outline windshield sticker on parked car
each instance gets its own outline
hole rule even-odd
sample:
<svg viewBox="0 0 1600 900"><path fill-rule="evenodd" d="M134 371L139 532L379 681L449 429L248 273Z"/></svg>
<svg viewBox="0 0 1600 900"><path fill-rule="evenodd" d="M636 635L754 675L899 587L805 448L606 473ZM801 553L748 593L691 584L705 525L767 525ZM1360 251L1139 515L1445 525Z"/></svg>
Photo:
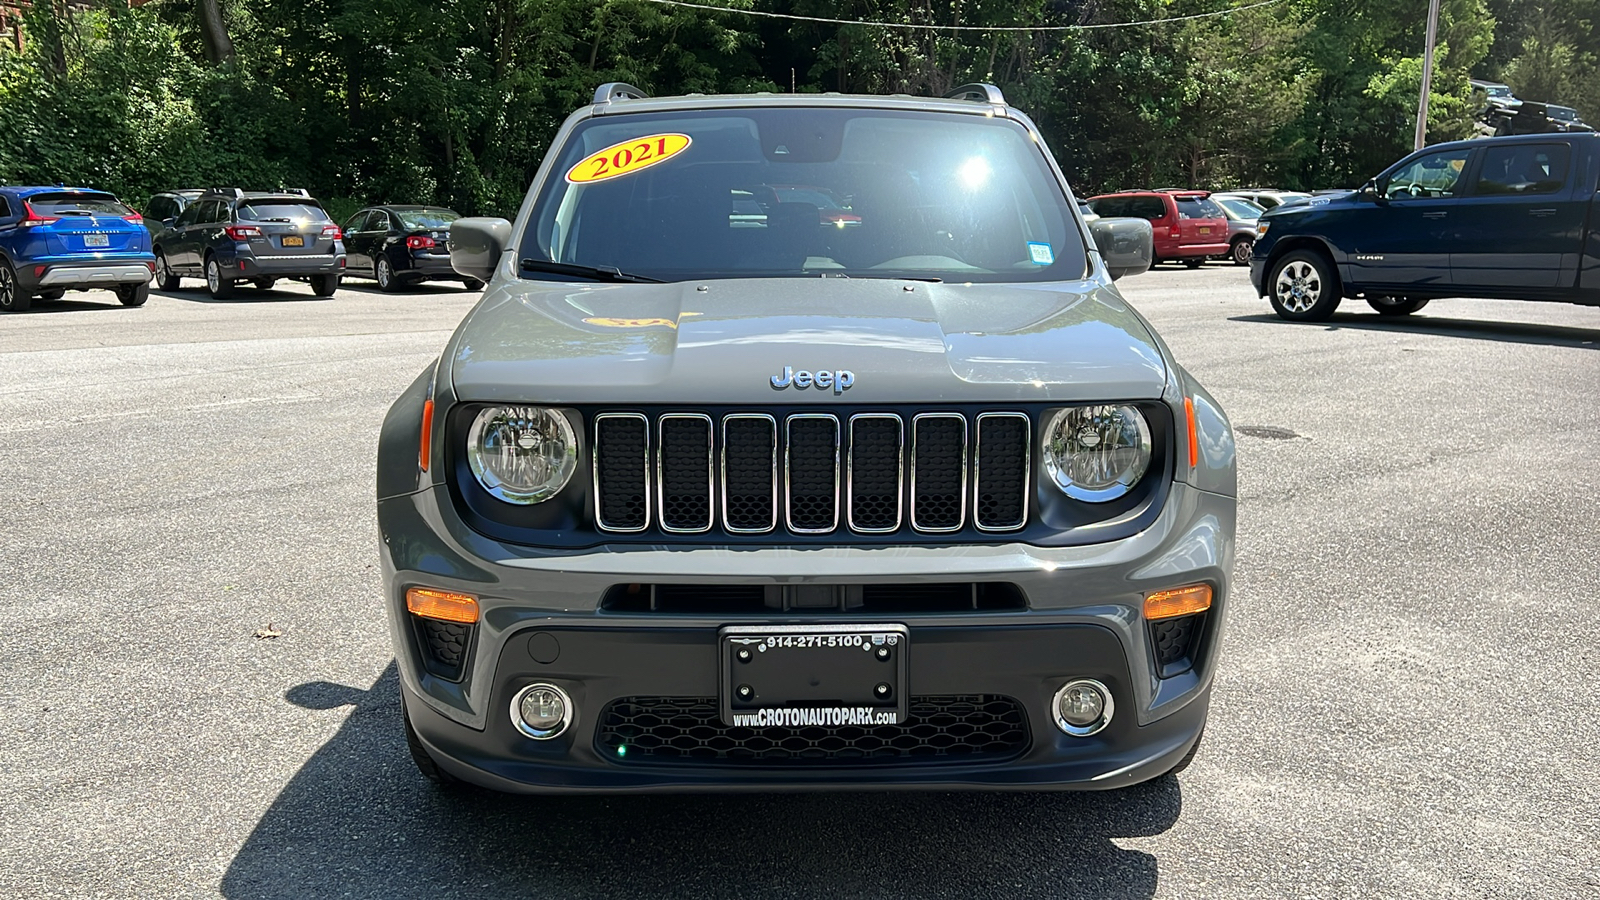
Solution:
<svg viewBox="0 0 1600 900"><path fill-rule="evenodd" d="M1028 242L1029 255L1033 263L1040 266L1048 266L1054 263L1053 249L1049 243L1039 242Z"/></svg>
<svg viewBox="0 0 1600 900"><path fill-rule="evenodd" d="M664 161L686 150L692 142L691 136L679 133L666 133L646 136L611 145L588 156L571 167L564 176L569 183L589 183L607 180L636 172Z"/></svg>

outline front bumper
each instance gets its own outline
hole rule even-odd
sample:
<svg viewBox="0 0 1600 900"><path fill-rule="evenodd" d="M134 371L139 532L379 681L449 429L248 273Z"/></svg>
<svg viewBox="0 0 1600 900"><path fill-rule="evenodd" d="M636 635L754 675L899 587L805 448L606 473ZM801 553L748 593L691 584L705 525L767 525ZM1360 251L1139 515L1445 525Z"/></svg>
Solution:
<svg viewBox="0 0 1600 900"><path fill-rule="evenodd" d="M1266 260L1260 256L1253 256L1249 265L1249 275L1252 286L1257 291L1258 297L1265 296L1266 292L1264 285L1264 275ZM1260 253L1260 247L1256 251Z"/></svg>
<svg viewBox="0 0 1600 900"><path fill-rule="evenodd" d="M442 768L468 781L505 791L534 792L666 790L872 788L1097 789L1128 785L1166 772L1195 743L1204 724L1211 680L1228 602L1236 501L1179 483L1153 526L1126 539L1088 546L1044 548L1021 544L933 547L795 549L615 547L583 552L550 552L500 544L464 527L435 488L379 502L386 598L406 706L420 740ZM728 624L892 622L909 626L908 689L912 699L953 695L1005 698L1020 708L1027 735L1010 753L970 760L938 757L788 763L616 757L604 714L615 702L652 697L713 700L718 696L717 629ZM793 612L718 616L613 612L599 609L600 597L614 585L641 582L688 584L884 584L1004 581L1025 594L1027 608L1008 612L809 616ZM413 585L477 594L482 615L469 638L459 681L439 677L431 670L403 594ZM1215 596L1187 670L1162 678L1141 607L1146 592L1197 582L1212 584ZM534 681L554 683L570 694L576 710L570 730L552 741L530 741L513 728L509 713L512 694ZM1096 678L1112 691L1116 713L1104 732L1084 738L1065 735L1053 723L1050 702L1061 685L1076 677Z"/></svg>

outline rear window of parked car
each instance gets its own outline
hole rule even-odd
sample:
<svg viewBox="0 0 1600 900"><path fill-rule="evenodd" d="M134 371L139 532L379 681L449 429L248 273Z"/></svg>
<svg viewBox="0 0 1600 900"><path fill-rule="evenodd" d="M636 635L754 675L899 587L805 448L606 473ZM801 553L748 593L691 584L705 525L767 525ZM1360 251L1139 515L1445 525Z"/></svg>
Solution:
<svg viewBox="0 0 1600 900"><path fill-rule="evenodd" d="M1208 198L1192 197L1175 197L1179 217L1186 220L1201 219L1217 219L1224 218L1225 214L1220 206L1214 201Z"/></svg>
<svg viewBox="0 0 1600 900"><path fill-rule="evenodd" d="M1135 217L1149 219L1160 219L1166 217L1166 208L1161 198L1153 196L1126 196L1104 198L1093 201L1091 205L1097 214L1103 217Z"/></svg>
<svg viewBox="0 0 1600 900"><path fill-rule="evenodd" d="M112 195L100 193L63 193L37 194L27 198L28 203L39 215L104 214L123 216L132 214L132 210L118 201Z"/></svg>
<svg viewBox="0 0 1600 900"><path fill-rule="evenodd" d="M437 208L416 210L397 210L396 213L402 221L405 227L410 229L423 228L436 228L443 227L460 218L459 214L449 209Z"/></svg>
<svg viewBox="0 0 1600 900"><path fill-rule="evenodd" d="M295 221L299 220L322 221L330 221L326 212L318 205L299 203L270 202L242 203L238 209L238 216L241 221Z"/></svg>

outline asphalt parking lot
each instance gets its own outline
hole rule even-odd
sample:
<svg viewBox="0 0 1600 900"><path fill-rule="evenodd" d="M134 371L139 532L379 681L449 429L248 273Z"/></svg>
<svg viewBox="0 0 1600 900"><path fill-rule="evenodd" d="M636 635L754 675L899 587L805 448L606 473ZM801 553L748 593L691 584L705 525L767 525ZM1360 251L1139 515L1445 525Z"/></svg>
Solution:
<svg viewBox="0 0 1600 900"><path fill-rule="evenodd" d="M1169 268L1122 282L1128 295L1230 413L1240 433L1241 500L1236 592L1204 748L1184 776L1112 794L882 794L540 799L441 795L419 778L406 754L376 565L372 475L376 430L389 403L438 350L477 296L446 285L390 297L363 283L320 301L302 284L213 303L199 290L153 296L142 310L84 293L0 321L0 494L7 503L0 553L9 617L0 673L0 897L947 897L1580 897L1600 895L1600 340L1600 308L1441 300L1410 319L1386 322L1355 301L1324 326L1281 323L1251 292L1243 269L1214 265L1198 271Z"/></svg>

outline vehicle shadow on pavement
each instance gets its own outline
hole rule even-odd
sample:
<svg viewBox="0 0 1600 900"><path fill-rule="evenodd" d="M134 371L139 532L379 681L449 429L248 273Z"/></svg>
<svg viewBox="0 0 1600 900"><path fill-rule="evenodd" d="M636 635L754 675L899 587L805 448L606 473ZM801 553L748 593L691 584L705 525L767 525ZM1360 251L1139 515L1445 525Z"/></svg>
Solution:
<svg viewBox="0 0 1600 900"><path fill-rule="evenodd" d="M95 310L123 310L130 309L107 295L109 300L104 302L64 299L51 301L34 299L30 308L24 311L7 313L6 316L90 311Z"/></svg>
<svg viewBox="0 0 1600 900"><path fill-rule="evenodd" d="M884 896L1149 898L1157 888L1155 857L1116 846L1110 839L1157 835L1174 825L1182 806L1178 783L1168 778L1115 793L888 793L616 796L571 798L514 797L479 791L441 792L423 780L411 764L403 738L397 675L393 663L368 691L315 681L289 690L287 700L312 710L354 705L346 724L298 771L257 825L223 876L222 893L233 900L322 897L753 897Z"/></svg>
<svg viewBox="0 0 1600 900"><path fill-rule="evenodd" d="M199 303L229 305L236 304L275 302L326 301L333 298L273 288L264 290L250 286L240 286L231 298L225 299L213 298L204 287L171 291L151 290L151 296Z"/></svg>
<svg viewBox="0 0 1600 900"><path fill-rule="evenodd" d="M1409 333L1473 339L1589 349L1600 349L1600 330L1569 326L1517 322L1470 320L1429 316L1425 314L1394 318L1356 313L1335 313L1329 321L1317 323L1290 322L1271 314L1259 314L1230 317L1230 321L1274 324L1289 327L1321 327L1326 330L1352 329Z"/></svg>
<svg viewBox="0 0 1600 900"><path fill-rule="evenodd" d="M427 282L408 286L393 292L383 291L375 282L345 281L340 284L340 290L383 296L422 296L469 294L481 293L476 291L467 291L459 284L447 282Z"/></svg>

